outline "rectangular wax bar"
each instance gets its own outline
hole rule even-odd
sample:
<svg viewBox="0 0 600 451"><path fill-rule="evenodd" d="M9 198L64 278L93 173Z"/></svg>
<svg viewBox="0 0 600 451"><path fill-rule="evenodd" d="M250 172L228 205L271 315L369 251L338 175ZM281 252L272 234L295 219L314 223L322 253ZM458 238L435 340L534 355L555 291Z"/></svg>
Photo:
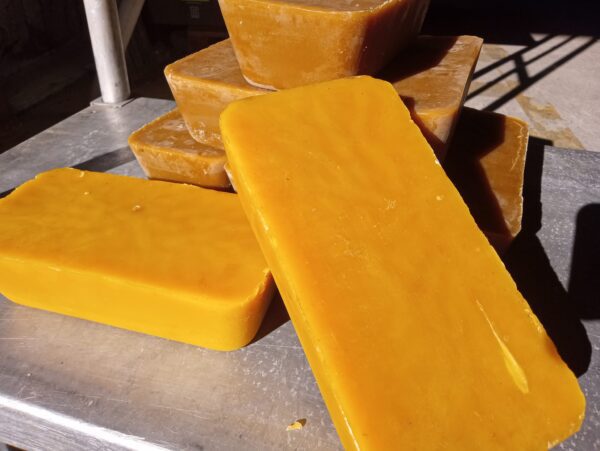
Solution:
<svg viewBox="0 0 600 451"><path fill-rule="evenodd" d="M236 195L185 185L68 169L59 169L40 174L0 201L0 292L13 301L21 304L218 350L232 350L244 346L254 337L268 305L274 287L271 276Z"/></svg>
<svg viewBox="0 0 600 451"><path fill-rule="evenodd" d="M158 118L131 134L129 138L129 144L139 163L149 178L168 181L188 183L211 188L228 189L230 184L223 167L226 161L226 157L223 149L216 149L199 143L191 137L179 112L175 109Z"/></svg>
<svg viewBox="0 0 600 451"><path fill-rule="evenodd" d="M490 242L499 253L504 252L521 229L521 223L523 212L523 200L522 196L528 137L528 129L527 124L516 118L493 113L464 108L458 123L454 137L444 164L446 172L463 198L475 220Z"/></svg>
<svg viewBox="0 0 600 451"><path fill-rule="evenodd" d="M412 116L438 155L442 158L470 82L471 75L478 58L482 43L481 38L470 36L442 37L420 36L414 45L415 51L408 49L406 54L401 55L377 77L391 81L399 94L408 105ZM225 40L167 66L165 73L175 99L191 134L197 141L214 147L223 148L218 122L219 115L230 102L246 97L263 94L269 91L251 86L244 79L237 63L230 41Z"/></svg>
<svg viewBox="0 0 600 451"><path fill-rule="evenodd" d="M576 380L481 231L390 84L367 76L333 81L246 99L231 104L220 118L228 158L241 201L271 269L345 449L539 450L566 438L580 427L586 403Z"/></svg>
<svg viewBox="0 0 600 451"><path fill-rule="evenodd" d="M461 36L420 36L416 41L385 68L377 77L389 81L399 94L410 111L413 119L417 124L440 160L445 158L447 147L451 140L453 131L468 91L474 69L478 59L483 42L479 37L465 35Z"/></svg>
<svg viewBox="0 0 600 451"><path fill-rule="evenodd" d="M257 86L273 89L281 89L358 74L374 74L383 67L406 45L419 33L429 4L428 0L219 0L220 7L242 71L247 81Z"/></svg>

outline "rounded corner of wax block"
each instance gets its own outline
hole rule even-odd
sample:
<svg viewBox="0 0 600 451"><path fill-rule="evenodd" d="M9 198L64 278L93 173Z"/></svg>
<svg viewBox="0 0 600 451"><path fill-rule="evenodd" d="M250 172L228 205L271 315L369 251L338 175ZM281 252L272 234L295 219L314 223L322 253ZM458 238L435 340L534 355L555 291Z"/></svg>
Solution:
<svg viewBox="0 0 600 451"><path fill-rule="evenodd" d="M163 73L167 80L168 82L175 75L176 71L176 67L177 61L170 64L166 65L163 71Z"/></svg>
<svg viewBox="0 0 600 451"><path fill-rule="evenodd" d="M219 116L219 128L222 136L223 144L226 140L225 136L228 131L228 125L231 120L230 116L235 115L235 112L238 108L238 104L248 99L241 99L230 103L226 106Z"/></svg>
<svg viewBox="0 0 600 451"><path fill-rule="evenodd" d="M146 126L144 126L137 130L136 130L130 134L127 140L127 142L131 149L135 152L136 148L140 143L139 135L141 130Z"/></svg>

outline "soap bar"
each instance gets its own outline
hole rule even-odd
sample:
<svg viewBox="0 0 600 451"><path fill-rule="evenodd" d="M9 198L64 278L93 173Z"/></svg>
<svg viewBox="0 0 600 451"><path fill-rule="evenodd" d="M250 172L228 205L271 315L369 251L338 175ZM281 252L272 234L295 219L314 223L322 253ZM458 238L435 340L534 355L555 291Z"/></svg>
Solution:
<svg viewBox="0 0 600 451"><path fill-rule="evenodd" d="M480 38L469 36L443 37L420 36L414 45L419 51L406 50L411 53L405 57L399 56L388 70L384 70L378 77L390 80L398 92L408 105L413 118L440 157L445 153L445 148L468 89L473 68L477 61L482 42ZM249 85L245 80L238 66L230 40L225 40L167 66L165 73L175 99L191 134L197 141L214 147L223 148L218 122L219 115L230 102L246 97L263 94L269 91Z"/></svg>
<svg viewBox="0 0 600 451"><path fill-rule="evenodd" d="M345 449L359 450L412 449L479 450L542 450L574 433L582 423L585 401L576 379L565 363L471 215L390 83L364 76L332 81L232 102L220 119L228 159L242 203L277 284Z"/></svg>
<svg viewBox="0 0 600 451"><path fill-rule="evenodd" d="M243 74L248 82L264 88L281 89L358 74L374 74L387 64L391 59L419 33L429 4L428 0L219 0L219 4Z"/></svg>
<svg viewBox="0 0 600 451"><path fill-rule="evenodd" d="M454 127L458 118L470 85L473 72L478 59L483 42L479 37L464 35L460 36L420 36L418 40L390 63L377 77L391 82L411 112L413 118L440 160L445 158L447 147L451 140Z"/></svg>
<svg viewBox="0 0 600 451"><path fill-rule="evenodd" d="M185 185L68 169L58 169L43 173L20 187L0 202L0 292L13 302L217 350L232 350L244 346L254 337L269 303L275 285L236 195Z"/></svg>
<svg viewBox="0 0 600 451"><path fill-rule="evenodd" d="M194 184L205 187L222 189L229 188L230 184L223 167L226 161L226 157L223 149L216 149L199 143L191 137L179 112L175 109L158 118L131 134L129 138L129 144L139 163L149 178L168 181Z"/></svg>
<svg viewBox="0 0 600 451"><path fill-rule="evenodd" d="M499 253L503 253L520 231L523 212L523 199L522 195L528 138L528 128L526 123L516 118L493 113L464 108L458 123L454 137L444 164L445 170L468 206L476 222Z"/></svg>

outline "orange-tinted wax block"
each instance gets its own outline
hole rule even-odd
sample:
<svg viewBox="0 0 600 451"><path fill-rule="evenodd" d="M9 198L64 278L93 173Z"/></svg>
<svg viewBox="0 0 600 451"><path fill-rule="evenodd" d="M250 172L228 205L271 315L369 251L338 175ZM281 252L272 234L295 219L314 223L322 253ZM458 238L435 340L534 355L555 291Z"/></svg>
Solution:
<svg viewBox="0 0 600 451"><path fill-rule="evenodd" d="M419 33L429 4L428 0L219 0L220 7L243 74L248 82L261 87L273 89L282 89L359 74L374 74L387 64L391 59Z"/></svg>
<svg viewBox="0 0 600 451"><path fill-rule="evenodd" d="M380 73L377 77L391 82L411 112L413 118L441 161L445 158L447 147L451 140L453 131L469 88L473 72L478 59L483 42L479 37L463 35L461 36L420 36L415 43L405 50Z"/></svg>
<svg viewBox="0 0 600 451"><path fill-rule="evenodd" d="M478 58L482 40L472 36L442 37L420 36L414 45L419 51L407 50L407 57L399 56L388 70L384 70L379 77L391 81L399 94L407 103L413 117L438 155L442 157L468 88L472 72ZM269 91L248 84L240 71L230 41L225 40L167 66L165 73L175 99L191 134L199 142L219 148L223 147L217 117L229 103L241 98L263 94Z"/></svg>
<svg viewBox="0 0 600 451"><path fill-rule="evenodd" d="M468 206L476 222L498 252L503 253L520 231L523 212L523 200L522 196L528 137L528 125L517 118L465 108L462 113L447 157L444 163L444 168Z"/></svg>
<svg viewBox="0 0 600 451"><path fill-rule="evenodd" d="M476 223L390 83L368 77L332 81L241 100L230 105L221 116L221 126L228 158L241 201L274 276L344 447L359 450L415 449L476 450L543 450L579 429L586 404L576 379L557 353L555 347Z"/></svg>
<svg viewBox="0 0 600 451"><path fill-rule="evenodd" d="M40 174L0 201L0 292L13 301L25 305L218 350L233 350L246 345L255 335L269 303L274 283L236 195L185 185L67 169L59 169Z"/></svg>
<svg viewBox="0 0 600 451"><path fill-rule="evenodd" d="M149 178L175 182L188 183L206 187L224 189L231 185L223 167L227 159L223 150L200 144L191 137L179 112L175 109L158 118L131 134L129 138L129 144L139 163Z"/></svg>
<svg viewBox="0 0 600 451"><path fill-rule="evenodd" d="M165 75L179 110L185 121L189 132L194 139L203 144L223 149L223 145L219 128L219 116L225 107L231 102L241 98L262 94L267 91L248 84L241 74L233 49L229 40L225 40L190 55L165 67Z"/></svg>

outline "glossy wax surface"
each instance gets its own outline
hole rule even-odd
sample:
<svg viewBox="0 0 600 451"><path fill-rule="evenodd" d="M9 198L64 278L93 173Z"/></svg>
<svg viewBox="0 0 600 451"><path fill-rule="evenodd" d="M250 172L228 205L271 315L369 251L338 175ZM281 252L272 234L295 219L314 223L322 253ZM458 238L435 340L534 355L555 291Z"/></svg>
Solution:
<svg viewBox="0 0 600 451"><path fill-rule="evenodd" d="M252 339L261 321L273 288L269 272L236 195L183 185L68 169L59 169L40 174L0 201L0 292L18 303L211 348L227 350L241 347Z"/></svg>
<svg viewBox="0 0 600 451"><path fill-rule="evenodd" d="M465 108L462 113L447 157L444 163L444 168L467 204L477 223L498 251L503 253L520 231L523 213L523 189L525 164L527 152L528 134L527 124L517 118Z"/></svg>
<svg viewBox="0 0 600 451"><path fill-rule="evenodd" d="M229 105L220 119L227 154L241 200L273 274L344 446L348 449L429 449L542 450L572 434L581 425L585 401L577 382L479 228L389 82L364 77L333 81L242 100Z"/></svg>
<svg viewBox="0 0 600 451"><path fill-rule="evenodd" d="M407 105L413 118L440 158L444 155L470 83L472 71L477 61L482 43L480 38L472 36L449 36L445 37L419 36L412 45L377 76L393 83L394 87ZM234 100L271 92L251 85L243 78L230 41L225 40L186 57L168 66L164 71L179 108L194 139L211 146L223 148L218 122L219 116L226 106Z"/></svg>
<svg viewBox="0 0 600 451"><path fill-rule="evenodd" d="M226 161L224 150L214 148L199 143L190 136L180 112L176 109L161 116L133 133L129 138L128 142L138 161L148 177L160 180L188 183L211 188L227 188L231 185L223 167Z"/></svg>
<svg viewBox="0 0 600 451"><path fill-rule="evenodd" d="M247 80L256 86L274 89L281 89L358 74L375 74L417 35L421 27L429 4L429 0L334 1L228 0L218 0L242 72Z"/></svg>

